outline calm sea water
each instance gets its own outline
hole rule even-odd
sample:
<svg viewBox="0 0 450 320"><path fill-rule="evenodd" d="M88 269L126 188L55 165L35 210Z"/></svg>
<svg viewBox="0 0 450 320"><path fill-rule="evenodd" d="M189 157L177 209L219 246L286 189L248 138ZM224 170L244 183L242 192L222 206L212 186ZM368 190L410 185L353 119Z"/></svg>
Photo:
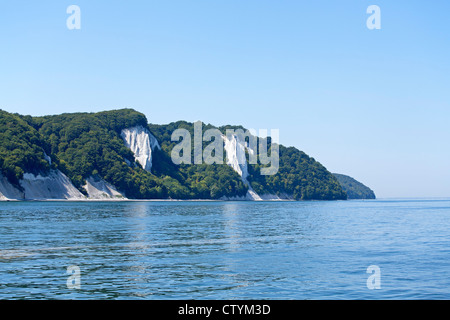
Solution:
<svg viewBox="0 0 450 320"><path fill-rule="evenodd" d="M0 203L0 299L450 299L450 200L420 200L386 201L371 201L305 202L92 202L85 203L57 202L34 202ZM381 289L372 290L367 288L367 268L373 264L380 268ZM68 289L67 267L74 265L80 268L81 289Z"/></svg>

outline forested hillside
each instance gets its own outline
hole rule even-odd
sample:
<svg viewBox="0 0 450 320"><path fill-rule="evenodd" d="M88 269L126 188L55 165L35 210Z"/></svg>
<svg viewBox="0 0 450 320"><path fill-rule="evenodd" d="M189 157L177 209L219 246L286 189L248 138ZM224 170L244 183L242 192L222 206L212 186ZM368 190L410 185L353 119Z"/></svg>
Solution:
<svg viewBox="0 0 450 320"><path fill-rule="evenodd" d="M48 172L50 166L49 162L45 160L45 154L46 150L50 155L50 148L44 141L42 136L20 116L0 110L0 166L2 174L14 185L20 188L19 181L25 172L35 173L44 172Z"/></svg>
<svg viewBox="0 0 450 320"><path fill-rule="evenodd" d="M96 113L76 113L39 117L23 116L0 111L0 170L9 182L20 189L20 181L25 173L46 175L51 170L59 170L66 175L77 189L86 195L85 185L88 178L93 177L106 181L132 199L221 199L245 197L250 188L261 195L266 194L278 195L285 194L296 200L327 200L346 199L347 195L334 176L319 163L304 153L292 147L279 146L280 167L276 175L261 175L262 163L246 165L246 178L242 177L228 164L187 164L175 165L171 158L171 151L177 143L170 140L173 131L180 128L185 128L194 136L193 124L183 121L176 122L165 125L148 124L148 120L143 114L131 109L124 109ZM161 147L151 150L152 171L144 169L136 159L136 155L127 147L121 134L123 130L140 126L156 139ZM244 128L237 126L226 126L218 128L224 135L227 128ZM203 125L203 130L216 127L210 125Z"/></svg>
<svg viewBox="0 0 450 320"><path fill-rule="evenodd" d="M281 145L279 147L279 171L274 175L261 175L261 168L265 166L260 163L248 165L248 180L256 193L261 194L271 194L276 195L287 194L296 200L345 200L347 196L336 179L326 168L303 152L293 147L287 148ZM160 125L150 124L149 127L160 143L165 153L170 155L172 149L176 143L171 141L171 133L178 128L183 128L188 130L193 137L193 124L184 121L180 121L164 125ZM223 126L217 128L225 135L227 129L246 129L241 126ZM209 124L203 126L203 130L216 128ZM180 170L184 173L189 166L181 166ZM271 145L270 137L267 145ZM269 155L271 150L269 147Z"/></svg>
<svg viewBox="0 0 450 320"><path fill-rule="evenodd" d="M369 188L360 182L351 177L344 175L335 173L334 175L337 179L348 196L348 199L376 199L375 193Z"/></svg>

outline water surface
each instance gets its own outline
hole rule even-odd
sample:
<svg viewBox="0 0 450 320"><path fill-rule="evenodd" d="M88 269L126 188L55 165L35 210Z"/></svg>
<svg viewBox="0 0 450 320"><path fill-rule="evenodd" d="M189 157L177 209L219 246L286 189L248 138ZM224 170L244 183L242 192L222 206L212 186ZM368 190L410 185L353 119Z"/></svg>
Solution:
<svg viewBox="0 0 450 320"><path fill-rule="evenodd" d="M450 200L377 200L373 201L300 202L16 202L0 203L0 299L450 299ZM381 290L368 290L366 269L372 265L380 266L381 274ZM81 289L68 289L66 267L77 265L81 272Z"/></svg>

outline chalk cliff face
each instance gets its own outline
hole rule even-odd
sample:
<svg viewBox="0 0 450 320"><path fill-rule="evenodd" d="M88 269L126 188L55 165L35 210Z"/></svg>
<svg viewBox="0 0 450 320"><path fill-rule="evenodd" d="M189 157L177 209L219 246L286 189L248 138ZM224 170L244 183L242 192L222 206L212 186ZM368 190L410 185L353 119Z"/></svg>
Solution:
<svg viewBox="0 0 450 320"><path fill-rule="evenodd" d="M58 170L51 170L48 175L35 175L31 173L25 173L19 183L23 190L23 192L11 184L2 176L0 176L0 200L41 200L50 199L73 200L80 200L85 199L84 195L74 187L68 177Z"/></svg>
<svg viewBox="0 0 450 320"><path fill-rule="evenodd" d="M84 188L88 194L88 198L77 189L73 185L67 176L58 170L53 170L47 175L36 175L29 173L25 173L22 179L19 182L24 191L21 191L13 185L0 173L0 200L45 200L50 199L59 200L84 200L88 199L97 200L106 200L110 199L123 200L127 198L113 186L105 181L97 177L90 177L86 179L86 184Z"/></svg>
<svg viewBox="0 0 450 320"><path fill-rule="evenodd" d="M5 176L4 177L0 171L0 200L19 200L24 199L24 195L21 191L16 188L7 180Z"/></svg>
<svg viewBox="0 0 450 320"><path fill-rule="evenodd" d="M29 173L25 173L22 180L21 179L20 184L24 190L25 199L68 199L72 200L79 199L83 199L86 197L74 187L68 177L58 170L51 170L47 176L37 175Z"/></svg>
<svg viewBox="0 0 450 320"><path fill-rule="evenodd" d="M273 194L262 194L260 195L255 192L247 178L248 176L248 163L246 157L246 151L250 154L254 153L253 149L248 147L246 142L241 140L239 135L224 136L223 137L225 144L224 148L227 156L227 164L230 166L240 175L243 182L249 189L245 197L228 198L225 200L247 200L256 201L293 200L293 196L285 193L279 195Z"/></svg>
<svg viewBox="0 0 450 320"><path fill-rule="evenodd" d="M91 199L103 200L110 199L127 199L123 194L116 190L116 188L107 182L100 178L92 176L86 179L86 184L84 188L88 194L88 198Z"/></svg>
<svg viewBox="0 0 450 320"><path fill-rule="evenodd" d="M246 157L246 151L250 154L254 153L253 149L247 147L247 143L241 139L239 135L235 135L227 136L224 135L223 137L225 144L224 148L227 156L227 164L232 167L234 171L240 175L243 182L249 188L247 193L245 197L236 197L232 199L226 199L229 200L250 200L254 201L271 200L284 200L292 198L288 195L286 195L282 198L276 195L267 194L265 195L258 195L253 189L250 182L247 180L248 174L248 163Z"/></svg>
<svg viewBox="0 0 450 320"><path fill-rule="evenodd" d="M223 135L223 137L225 144L224 148L227 156L227 164L233 168L241 177L243 182L248 185L247 177L248 175L248 169L246 157L246 149L245 142L241 141L238 135L233 135L228 137Z"/></svg>
<svg viewBox="0 0 450 320"><path fill-rule="evenodd" d="M250 184L247 179L248 175L248 166L246 156L246 149L249 153L254 151L246 147L245 141L241 141L239 135L233 135L229 136L223 135L222 137L225 143L224 148L226 153L227 165L231 166L235 172L236 172L240 175L243 182L249 189L245 197L236 197L232 199L226 199L229 200L261 200L261 199L252 188Z"/></svg>
<svg viewBox="0 0 450 320"><path fill-rule="evenodd" d="M133 152L135 156L135 160L146 170L150 172L152 167L152 151L156 148L161 149L158 142L154 136L145 128L141 126L131 127L133 128L122 129L121 135L124 140L126 146Z"/></svg>

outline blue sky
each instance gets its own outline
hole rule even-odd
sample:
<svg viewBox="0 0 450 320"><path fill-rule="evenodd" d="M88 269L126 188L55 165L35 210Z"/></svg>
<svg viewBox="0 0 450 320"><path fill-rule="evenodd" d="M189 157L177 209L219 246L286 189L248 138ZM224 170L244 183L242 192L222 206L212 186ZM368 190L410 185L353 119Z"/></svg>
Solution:
<svg viewBox="0 0 450 320"><path fill-rule="evenodd" d="M0 108L8 111L34 115L57 114L64 112L97 111L131 107L146 114L150 122L163 124L178 120L199 120L217 125L242 124L249 129L280 129L280 142L285 145L298 147L319 161L331 171L351 175L374 189L378 197L450 197L450 51L449 2L362 0L327 1L223 0L107 1L17 1L3 2L0 8ZM381 30L369 30L366 26L368 5L378 5L381 9ZM74 4L81 8L81 30L67 30L67 7Z"/></svg>

